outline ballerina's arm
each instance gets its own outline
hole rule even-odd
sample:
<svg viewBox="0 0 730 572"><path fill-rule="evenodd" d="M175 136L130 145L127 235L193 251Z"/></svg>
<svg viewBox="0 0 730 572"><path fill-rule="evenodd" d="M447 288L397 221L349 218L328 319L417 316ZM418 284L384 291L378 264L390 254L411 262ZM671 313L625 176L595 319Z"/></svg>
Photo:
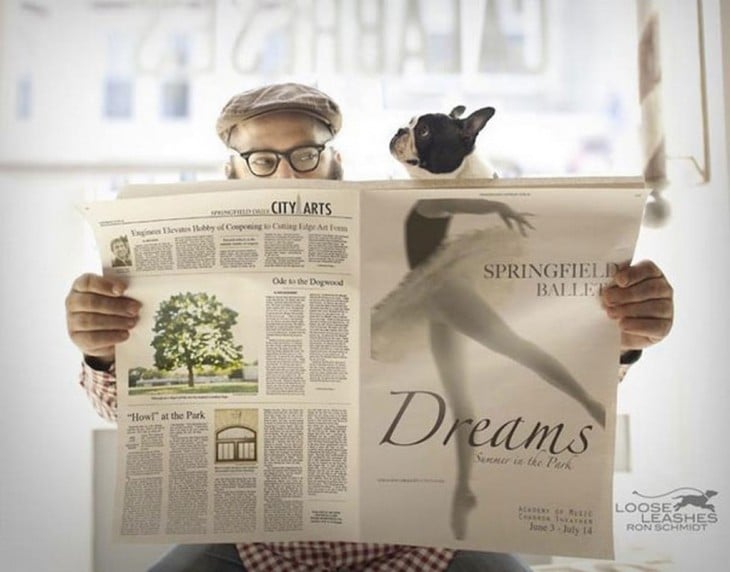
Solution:
<svg viewBox="0 0 730 572"><path fill-rule="evenodd" d="M440 198L438 199L423 199L418 201L415 208L420 215L429 218L442 218L456 214L485 214L496 213L510 229L514 228L513 221L517 223L519 232L526 237L526 228L535 229L527 219L528 216L534 216L530 213L520 213L515 211L506 203L484 199L460 198Z"/></svg>

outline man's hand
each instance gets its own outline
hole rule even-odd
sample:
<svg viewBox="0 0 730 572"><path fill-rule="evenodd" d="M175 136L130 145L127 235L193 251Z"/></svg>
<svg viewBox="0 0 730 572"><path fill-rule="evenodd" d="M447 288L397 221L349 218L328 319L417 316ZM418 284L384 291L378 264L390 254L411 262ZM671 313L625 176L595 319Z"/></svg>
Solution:
<svg viewBox="0 0 730 572"><path fill-rule="evenodd" d="M84 274L75 280L69 293L66 298L66 312L68 335L84 355L92 357L105 366L114 362L114 346L129 337L129 330L137 323L139 310L141 305L138 301L123 296L126 286L121 281L108 279L92 274Z"/></svg>
<svg viewBox="0 0 730 572"><path fill-rule="evenodd" d="M643 261L637 264L620 269L614 276L614 283L602 291L602 302L609 317L618 320L621 332L621 351L641 349L652 345L663 339L671 330L674 314L673 289L659 268L652 261Z"/></svg>

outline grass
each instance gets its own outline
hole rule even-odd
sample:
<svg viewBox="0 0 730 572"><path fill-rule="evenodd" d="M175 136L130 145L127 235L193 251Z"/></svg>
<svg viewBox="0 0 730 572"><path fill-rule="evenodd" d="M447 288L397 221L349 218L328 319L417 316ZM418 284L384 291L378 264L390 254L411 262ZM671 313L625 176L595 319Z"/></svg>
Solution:
<svg viewBox="0 0 730 572"><path fill-rule="evenodd" d="M234 382L232 383L212 383L190 387L187 385L182 385L142 388L129 388L129 396L140 395L181 395L188 394L235 393L258 393L258 382Z"/></svg>

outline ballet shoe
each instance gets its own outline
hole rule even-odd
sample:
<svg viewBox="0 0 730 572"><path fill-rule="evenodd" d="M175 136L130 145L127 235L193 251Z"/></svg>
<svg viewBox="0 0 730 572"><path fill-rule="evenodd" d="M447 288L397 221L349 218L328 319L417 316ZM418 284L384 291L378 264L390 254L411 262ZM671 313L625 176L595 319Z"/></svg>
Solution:
<svg viewBox="0 0 730 572"><path fill-rule="evenodd" d="M476 496L470 491L463 492L455 491L452 503L451 523L452 531L456 539L462 540L466 537L467 519L468 514L476 505Z"/></svg>

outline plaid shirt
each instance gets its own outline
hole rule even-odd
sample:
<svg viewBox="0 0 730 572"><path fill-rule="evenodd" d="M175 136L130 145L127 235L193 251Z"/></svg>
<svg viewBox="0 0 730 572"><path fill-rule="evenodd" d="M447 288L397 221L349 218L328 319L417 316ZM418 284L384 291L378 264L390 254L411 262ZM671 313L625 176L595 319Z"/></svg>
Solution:
<svg viewBox="0 0 730 572"><path fill-rule="evenodd" d="M252 571L303 572L324 572L342 570L350 572L410 572L416 570L420 572L444 572L447 568L455 551L449 549L396 545L341 542L290 542L286 543L271 543L235 544L246 570ZM117 402L116 379L113 369L109 372L99 372L83 363L80 378L80 383L98 414L104 419L114 422L117 418Z"/></svg>

